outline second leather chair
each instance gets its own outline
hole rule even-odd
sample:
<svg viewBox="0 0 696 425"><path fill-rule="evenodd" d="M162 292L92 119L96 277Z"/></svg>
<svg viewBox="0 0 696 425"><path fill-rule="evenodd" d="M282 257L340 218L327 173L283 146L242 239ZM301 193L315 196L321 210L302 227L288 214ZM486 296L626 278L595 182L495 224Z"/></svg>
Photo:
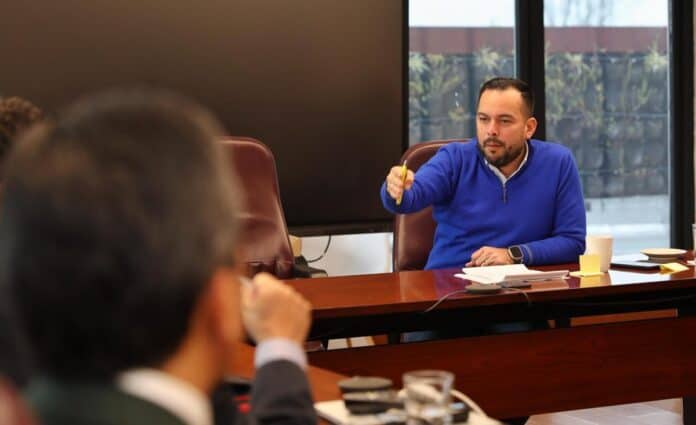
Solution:
<svg viewBox="0 0 696 425"><path fill-rule="evenodd" d="M245 201L240 210L240 245L243 249L240 260L246 264L247 273L250 277L259 272L268 272L281 279L287 279L295 277L310 277L321 274L325 275L325 271L295 265L295 259L291 247L280 197L277 175L274 157L270 149L260 141L249 137L228 137L221 140L237 173L241 188L245 193Z"/></svg>
<svg viewBox="0 0 696 425"><path fill-rule="evenodd" d="M428 207L420 211L408 214L396 214L394 220L393 265L393 271L412 270L421 270L425 267L428 257L433 245L433 241L436 224L432 215L432 207ZM443 146L452 142L464 142L469 139L463 139L451 140L438 140L420 143L412 146L402 155L400 164L406 159L408 169L415 172L424 164Z"/></svg>

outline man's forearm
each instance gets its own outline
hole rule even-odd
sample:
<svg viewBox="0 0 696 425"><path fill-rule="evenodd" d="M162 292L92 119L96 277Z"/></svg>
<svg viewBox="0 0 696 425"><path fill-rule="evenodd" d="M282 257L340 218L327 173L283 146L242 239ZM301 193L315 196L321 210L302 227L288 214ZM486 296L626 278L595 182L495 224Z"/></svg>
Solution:
<svg viewBox="0 0 696 425"><path fill-rule="evenodd" d="M578 262L578 256L584 252L584 236L576 235L570 236L560 235L545 239L531 242L520 245L524 254L523 260L525 264L532 265L545 265L550 264L573 263Z"/></svg>

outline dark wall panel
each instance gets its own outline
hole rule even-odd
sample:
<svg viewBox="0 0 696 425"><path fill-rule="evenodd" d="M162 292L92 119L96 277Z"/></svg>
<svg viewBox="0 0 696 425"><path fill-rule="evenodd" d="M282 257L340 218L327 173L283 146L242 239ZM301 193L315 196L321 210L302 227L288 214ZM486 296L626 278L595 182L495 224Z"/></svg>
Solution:
<svg viewBox="0 0 696 425"><path fill-rule="evenodd" d="M214 110L230 134L256 137L268 144L276 155L281 191L288 224L297 229L309 227L312 232L364 230L391 220L379 203L378 189L389 166L399 158L403 144L404 1L400 0L212 0L197 2L178 0L99 1L91 0L34 1L5 4L3 24L0 28L0 95L20 95L51 111L87 92L114 85L147 84L172 88L193 97Z"/></svg>

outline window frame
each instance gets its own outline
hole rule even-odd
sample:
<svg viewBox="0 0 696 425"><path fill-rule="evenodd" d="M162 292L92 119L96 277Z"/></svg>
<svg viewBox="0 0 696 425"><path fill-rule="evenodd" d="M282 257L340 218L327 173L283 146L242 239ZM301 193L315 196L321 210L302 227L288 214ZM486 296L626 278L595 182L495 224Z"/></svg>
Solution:
<svg viewBox="0 0 696 425"><path fill-rule="evenodd" d="M669 191L670 197L670 241L672 246L693 249L691 225L694 221L694 59L693 2L689 1L669 0L669 39L668 44L670 63L670 86L669 115L670 153L668 162L670 169Z"/></svg>
<svg viewBox="0 0 696 425"><path fill-rule="evenodd" d="M668 48L670 64L669 79L669 133L670 137L668 158L669 170L669 180L668 187L670 203L670 246L694 249L691 227L695 217L694 194L694 49L693 1L670 0L668 4L669 10L668 35ZM535 115L539 123L535 136L541 139L546 140L545 79L544 57L545 53L544 0L515 0L515 37L516 75L530 84L534 92L536 102Z"/></svg>

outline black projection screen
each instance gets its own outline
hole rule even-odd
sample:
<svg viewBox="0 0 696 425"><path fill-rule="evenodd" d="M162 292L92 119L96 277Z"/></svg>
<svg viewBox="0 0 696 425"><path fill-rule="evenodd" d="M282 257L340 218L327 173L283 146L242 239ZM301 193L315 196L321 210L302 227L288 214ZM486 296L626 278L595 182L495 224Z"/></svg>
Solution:
<svg viewBox="0 0 696 425"><path fill-rule="evenodd" d="M18 95L29 99L50 113L84 93L107 87L135 84L171 88L190 96L214 110L230 135L255 137L269 145L276 157L282 201L290 230L302 235L375 231L388 228L392 217L382 209L377 191L390 166L397 161L405 145L406 96L405 72L407 24L405 0L141 0L43 0L4 3L0 39L0 96Z"/></svg>

